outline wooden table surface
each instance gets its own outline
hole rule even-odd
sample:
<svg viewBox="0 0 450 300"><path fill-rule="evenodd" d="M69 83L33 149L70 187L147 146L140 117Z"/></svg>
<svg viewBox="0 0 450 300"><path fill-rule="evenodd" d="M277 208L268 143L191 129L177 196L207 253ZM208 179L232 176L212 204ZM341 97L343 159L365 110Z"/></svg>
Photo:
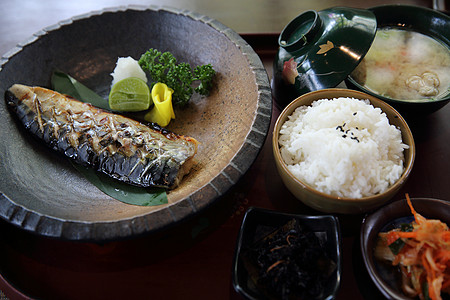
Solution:
<svg viewBox="0 0 450 300"><path fill-rule="evenodd" d="M272 127L281 110L274 106L271 127L265 144L256 161L241 181L211 207L181 225L150 236L102 244L82 243L54 240L32 235L0 220L0 288L9 299L39 298L44 299L242 299L232 288L231 278L232 262L239 228L245 211L251 206L263 207L285 212L308 214L321 214L301 204L286 189L278 176L271 151ZM24 1L4 0L1 5L0 32L0 53L4 53L42 28L77 15L108 7L132 4L160 4L192 10L216 19L244 36L260 56L270 76L272 60L277 49L276 36L290 20L301 12L312 9L318 10L334 6L368 7L394 2L369 0L331 1L258 0L244 1L234 0L220 1L216 0L122 1L55 1ZM413 197L426 197L450 200L449 170L450 136L450 104L442 109L421 119L407 120L413 132L417 149L417 156L409 181L393 200L403 199L406 191ZM343 259L344 265L341 288L337 299L381 299L369 280L359 256L358 235L363 215L338 215L343 235ZM396 2L431 7L431 1L410 0Z"/></svg>

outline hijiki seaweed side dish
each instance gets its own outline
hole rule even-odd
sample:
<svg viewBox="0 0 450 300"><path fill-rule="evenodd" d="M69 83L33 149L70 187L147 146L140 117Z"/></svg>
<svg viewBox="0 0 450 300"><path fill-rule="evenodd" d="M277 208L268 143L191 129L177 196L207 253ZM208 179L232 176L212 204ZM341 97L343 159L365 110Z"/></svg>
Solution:
<svg viewBox="0 0 450 300"><path fill-rule="evenodd" d="M252 245L242 253L242 258L251 278L257 287L261 289L269 298L286 299L321 299L323 291L329 277L336 270L336 263L328 257L316 234L300 225L297 219L292 219L287 223L266 236Z"/></svg>

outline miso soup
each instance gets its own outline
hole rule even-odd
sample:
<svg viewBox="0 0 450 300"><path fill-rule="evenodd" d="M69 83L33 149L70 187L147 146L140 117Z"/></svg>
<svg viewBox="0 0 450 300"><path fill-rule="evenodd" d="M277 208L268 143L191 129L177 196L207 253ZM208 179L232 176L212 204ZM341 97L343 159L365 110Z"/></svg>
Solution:
<svg viewBox="0 0 450 300"><path fill-rule="evenodd" d="M372 45L365 57L351 75L356 82L377 94L393 99L404 100L439 99L448 94L450 86L450 49L440 41L428 36L414 31L391 28L378 29Z"/></svg>

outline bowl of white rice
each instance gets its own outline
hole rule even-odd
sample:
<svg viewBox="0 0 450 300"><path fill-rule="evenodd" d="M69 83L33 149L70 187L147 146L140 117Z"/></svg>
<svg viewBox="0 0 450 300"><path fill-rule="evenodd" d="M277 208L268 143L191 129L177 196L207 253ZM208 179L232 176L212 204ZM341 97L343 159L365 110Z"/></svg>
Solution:
<svg viewBox="0 0 450 300"><path fill-rule="evenodd" d="M405 183L411 171L415 157L415 146L412 134L405 120L396 110L382 100L362 92L337 88L320 90L305 94L294 100L282 111L275 124L273 135L273 151L278 171L284 183L294 196L307 205L321 212L355 214L370 211L382 205L391 199Z"/></svg>

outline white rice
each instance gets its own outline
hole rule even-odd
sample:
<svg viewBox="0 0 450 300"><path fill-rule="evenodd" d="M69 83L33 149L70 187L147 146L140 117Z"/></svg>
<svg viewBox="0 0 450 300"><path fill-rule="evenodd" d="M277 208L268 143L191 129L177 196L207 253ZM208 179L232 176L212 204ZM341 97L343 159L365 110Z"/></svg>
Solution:
<svg viewBox="0 0 450 300"><path fill-rule="evenodd" d="M119 57L116 63L116 66L112 74L110 74L113 78L111 85L112 86L119 81L126 78L131 77L136 77L141 79L147 82L147 78L145 73L139 65L138 61L137 61L131 57Z"/></svg>
<svg viewBox="0 0 450 300"><path fill-rule="evenodd" d="M340 197L359 198L376 194L384 191L398 180L404 171L403 163L404 159L403 151L409 147L402 142L401 131L393 125L390 125L387 116L378 108L374 108L368 100L362 100L351 98L337 98L333 99L323 99L313 102L311 106L302 106L296 109L282 126L280 131L279 142L281 155L289 170L299 179L316 189L324 193Z"/></svg>

